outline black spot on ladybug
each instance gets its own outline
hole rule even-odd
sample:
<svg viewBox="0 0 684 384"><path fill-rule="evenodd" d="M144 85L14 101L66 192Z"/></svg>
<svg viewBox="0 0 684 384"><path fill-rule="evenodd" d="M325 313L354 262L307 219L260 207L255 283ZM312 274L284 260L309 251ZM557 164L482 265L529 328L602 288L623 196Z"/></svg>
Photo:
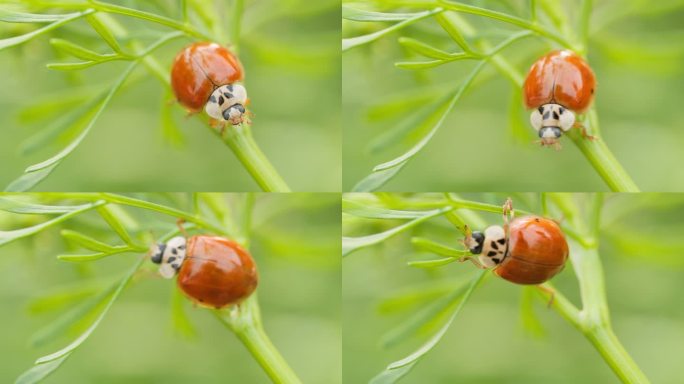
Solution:
<svg viewBox="0 0 684 384"><path fill-rule="evenodd" d="M487 255L488 256L490 257L498 255L497 254L497 252L493 251L489 251Z"/></svg>
<svg viewBox="0 0 684 384"><path fill-rule="evenodd" d="M537 218L535 218L535 222L539 222L540 220Z"/></svg>
<svg viewBox="0 0 684 384"><path fill-rule="evenodd" d="M548 111L543 114L543 119L545 120L549 118L550 114L550 112Z"/></svg>
<svg viewBox="0 0 684 384"><path fill-rule="evenodd" d="M176 259L176 257L169 257L168 260L169 263L171 263L175 261Z"/></svg>
<svg viewBox="0 0 684 384"><path fill-rule="evenodd" d="M171 264L172 268L175 268L173 269L177 270L181 267L180 266L179 264Z"/></svg>
<svg viewBox="0 0 684 384"><path fill-rule="evenodd" d="M200 298L199 300L200 302L204 302L204 300Z"/></svg>
<svg viewBox="0 0 684 384"><path fill-rule="evenodd" d="M214 95L213 94L210 98L210 102L215 103L216 101L216 99Z"/></svg>
<svg viewBox="0 0 684 384"><path fill-rule="evenodd" d="M561 116L564 112L564 108L560 107L562 108L559 108L559 112L558 112Z"/></svg>
<svg viewBox="0 0 684 384"><path fill-rule="evenodd" d="M187 247L185 245L181 245L176 248L183 250Z"/></svg>
<svg viewBox="0 0 684 384"><path fill-rule="evenodd" d="M493 261L497 264L499 264L501 260L502 259L496 258L492 258L492 262Z"/></svg>
<svg viewBox="0 0 684 384"><path fill-rule="evenodd" d="M231 93L225 92L223 94L224 98L225 96L228 100L229 99L233 98L233 95Z"/></svg>
<svg viewBox="0 0 684 384"><path fill-rule="evenodd" d="M506 243L504 242L507 241L503 238L500 239L496 241L498 242L498 243L502 245Z"/></svg>
<svg viewBox="0 0 684 384"><path fill-rule="evenodd" d="M224 101L225 101L223 97L224 96L219 96L219 102L218 100L219 105L223 105Z"/></svg>
<svg viewBox="0 0 684 384"><path fill-rule="evenodd" d="M538 111L541 115L543 112L543 107L541 106L538 108Z"/></svg>
<svg viewBox="0 0 684 384"><path fill-rule="evenodd" d="M229 91L232 92L233 90L233 85L230 85L230 84L226 86Z"/></svg>
<svg viewBox="0 0 684 384"><path fill-rule="evenodd" d="M556 120L560 118L559 117L558 113L554 112L553 113L554 120L555 118Z"/></svg>
<svg viewBox="0 0 684 384"><path fill-rule="evenodd" d="M594 89L592 88L590 92L592 93L590 94L594 94Z"/></svg>
<svg viewBox="0 0 684 384"><path fill-rule="evenodd" d="M495 241L491 241L491 247L497 250L498 250L498 246Z"/></svg>
<svg viewBox="0 0 684 384"><path fill-rule="evenodd" d="M177 248L172 248L171 251L172 254L177 255L178 253L178 252Z"/></svg>

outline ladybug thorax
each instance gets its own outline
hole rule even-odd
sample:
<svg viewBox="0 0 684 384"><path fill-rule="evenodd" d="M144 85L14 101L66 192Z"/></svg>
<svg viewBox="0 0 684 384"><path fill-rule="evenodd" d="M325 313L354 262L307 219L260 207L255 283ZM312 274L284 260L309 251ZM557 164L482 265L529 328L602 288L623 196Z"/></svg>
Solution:
<svg viewBox="0 0 684 384"><path fill-rule="evenodd" d="M156 244L153 248L151 254L151 261L160 265L159 272L161 276L168 279L173 278L180 269L186 256L186 238L179 236L171 239L165 243Z"/></svg>
<svg viewBox="0 0 684 384"><path fill-rule="evenodd" d="M530 118L531 124L538 134L542 141L546 144L551 144L557 141L563 133L573 127L575 120L575 116L572 111L558 104L545 104L532 111Z"/></svg>
<svg viewBox="0 0 684 384"><path fill-rule="evenodd" d="M483 234L484 236L482 240L482 250L478 257L479 262L484 266L488 268L492 268L497 266L504 260L507 255L508 246L507 241L506 234L502 226L495 225L486 228Z"/></svg>
<svg viewBox="0 0 684 384"><path fill-rule="evenodd" d="M245 87L239 84L231 84L218 87L214 90L206 104L205 109L206 113L211 117L220 121L228 121L234 125L240 124L243 120L243 116L245 113L245 105L247 101L247 93Z"/></svg>

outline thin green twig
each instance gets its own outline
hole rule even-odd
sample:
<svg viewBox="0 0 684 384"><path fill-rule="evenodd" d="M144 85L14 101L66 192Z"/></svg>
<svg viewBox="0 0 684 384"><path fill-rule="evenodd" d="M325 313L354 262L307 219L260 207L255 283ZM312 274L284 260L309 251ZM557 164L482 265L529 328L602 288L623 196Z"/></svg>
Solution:
<svg viewBox="0 0 684 384"><path fill-rule="evenodd" d="M300 380L270 340L263 328L256 292L247 299L237 306L221 310L213 311L219 321L231 330L232 330L261 366L269 377L274 383L285 384L301 384Z"/></svg>

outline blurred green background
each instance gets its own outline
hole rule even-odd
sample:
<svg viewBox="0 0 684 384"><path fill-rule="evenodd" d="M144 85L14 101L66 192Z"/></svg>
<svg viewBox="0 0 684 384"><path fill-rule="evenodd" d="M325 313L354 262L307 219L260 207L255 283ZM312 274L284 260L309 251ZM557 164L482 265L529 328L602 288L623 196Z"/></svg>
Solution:
<svg viewBox="0 0 684 384"><path fill-rule="evenodd" d="M247 0L243 9L240 58L246 70L246 83L254 112L253 131L256 141L292 189L297 191L339 191L341 182L339 2L332 0L310 2L302 0ZM184 118L185 111L179 106L173 108L173 119L180 127L184 140L180 146L165 140L160 121L162 105L174 99L159 81L139 66L132 78L137 78L116 95L85 140L37 189L79 191L195 191L199 190L236 191L255 191L260 189L225 145L196 118ZM0 95L0 123L2 138L0 142L0 185L2 189L21 174L26 167L49 158L64 147L75 132L65 133L59 139L28 155L19 154L22 143L68 111L82 104L94 95L110 87L129 63L111 62L76 72L53 71L45 67L46 63L80 61L71 57L61 57L48 42L50 38L69 39L97 52L111 52L85 20L79 20L29 42L0 52L0 82L4 90ZM114 14L114 19L126 27L132 37L142 40L145 45L171 30L157 24ZM180 20L179 1L158 0L154 1L110 1L115 3ZM154 56L169 70L175 54L192 40L180 37L155 52ZM41 25L0 23L0 39L19 35L37 29ZM215 1L213 8L220 18L228 19L229 2ZM56 112L47 116L41 116L42 107L61 101ZM12 1L11 9L22 10L19 5L33 2ZM201 30L204 24L194 17L193 24Z"/></svg>
<svg viewBox="0 0 684 384"><path fill-rule="evenodd" d="M257 194L254 210L251 252L259 267L260 281L258 291L265 331L290 365L305 383L341 383L340 257L340 203L339 194ZM155 264L146 262L141 273L124 291L95 331L45 383L265 383L269 379L237 338L214 318L210 312L185 302L185 310L196 331L195 337L185 337L172 327L171 300L176 282L158 278ZM70 263L58 261L55 256L61 253L85 253L65 242L59 235L59 228L77 230L114 245L120 242L93 211L31 237L0 247L0 307L2 311L0 342L0 383L11 383L39 357L57 350L71 342L85 328L80 328L38 348L29 348L29 341L35 333L50 325L80 301L69 301L77 292L95 288L95 294L125 274L139 255L129 254L113 256L90 263ZM140 222L141 231L150 231L157 238L175 227L175 218L126 207L126 211ZM26 227L44 221L46 217L0 212L0 228L6 230ZM150 195L135 197L184 209L190 204L187 194ZM229 194L227 198L236 207L243 199ZM52 307L45 298L52 298Z"/></svg>
<svg viewBox="0 0 684 384"><path fill-rule="evenodd" d="M684 286L684 248L682 216L684 212L684 194L607 194L605 200L601 228L600 251L611 318L615 332L629 353L653 383L671 384L682 383L681 358L684 354L684 309L680 294ZM543 327L543 336L539 335L522 326L521 307L522 287L491 275L473 294L438 345L426 355L400 383L616 383L620 382L587 339L535 296L534 309ZM474 277L478 270L469 263L454 263L431 269L412 268L405 264L410 260L440 258L432 254L417 252L410 242L410 236L422 236L457 249L462 235L444 217L424 222L411 231L347 256L343 262L343 350L345 383L366 383L389 364L416 350L432 333L421 333L390 349L380 348L381 338L430 303L419 298L429 297L429 292L445 292ZM343 219L343 235L358 236L381 232L406 221L360 219L344 214ZM537 194L460 194L466 199L500 205L508 195L512 197L516 208L541 213ZM576 305L580 303L578 287L572 266L568 265L552 282ZM416 305L388 314L389 304L411 303L411 298L417 298ZM481 214L489 224L501 224L501 214ZM579 194L576 198L581 208L590 200Z"/></svg>
<svg viewBox="0 0 684 384"><path fill-rule="evenodd" d="M641 189L648 191L681 191L684 187L684 119L679 107L684 96L684 32L681 21L684 16L684 1L594 0L590 24L589 61L597 76L598 86L595 103L605 141ZM520 100L512 101L513 90L510 82L489 65L470 90L464 94L431 141L397 176L381 189L392 191L485 191L508 190L537 191L607 191L607 187L571 141L564 137L562 151L545 150L532 143L536 138ZM369 151L369 142L415 114L428 103L457 87L477 63L471 61L456 61L437 68L417 71L396 68L393 64L400 61L430 61L402 48L396 40L402 36L417 38L447 52L460 52L459 48L433 19L426 19L371 43L343 53L344 169L344 190L349 190L378 164L393 159L408 150L422 134L375 153ZM537 58L558 47L535 36L518 42L501 53L524 75ZM478 36L496 44L520 29L482 17L464 14L463 18L475 28ZM473 0L463 2L529 19L528 1ZM398 2L374 1L344 1L352 8L391 12L416 12L430 7L397 8ZM394 22L374 23L345 21L343 25L343 37L361 36L389 26ZM560 10L560 15L574 29L580 7L578 1L540 1ZM548 26L548 18L539 7L540 19ZM512 120L519 124L517 131L511 130ZM517 117L510 120L511 104Z"/></svg>

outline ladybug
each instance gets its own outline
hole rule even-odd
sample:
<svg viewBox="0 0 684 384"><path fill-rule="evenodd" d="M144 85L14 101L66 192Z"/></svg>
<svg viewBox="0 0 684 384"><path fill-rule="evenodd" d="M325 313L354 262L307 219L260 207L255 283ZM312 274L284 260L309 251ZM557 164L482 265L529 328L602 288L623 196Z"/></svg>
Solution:
<svg viewBox="0 0 684 384"><path fill-rule="evenodd" d="M238 125L244 121L246 112L245 107L248 101L246 90L240 83L244 78L244 70L238 58L228 49L218 44L209 42L196 42L182 49L175 58L171 72L171 85L177 100L192 113L197 113L203 109L212 118L222 123L227 121L234 125Z"/></svg>
<svg viewBox="0 0 684 384"><path fill-rule="evenodd" d="M172 278L177 274L177 283L182 292L192 300L201 305L218 309L230 305L237 304L248 297L256 288L258 280L256 266L249 252L233 241L222 237L205 235L198 235L187 238L180 236L172 238L168 242L155 245L151 253L151 261L160 265L159 272L164 278Z"/></svg>
<svg viewBox="0 0 684 384"><path fill-rule="evenodd" d="M526 107L533 110L530 119L532 126L538 133L542 145L560 148L558 141L562 133L575 126L575 113L583 113L589 108L593 100L596 86L595 76L591 68L580 56L569 50L556 50L542 57L533 64L528 73L523 86L524 100ZM582 127L582 132L585 137L592 139Z"/></svg>
<svg viewBox="0 0 684 384"><path fill-rule="evenodd" d="M484 232L474 232L466 236L465 242L472 254L477 255L482 268L493 268L494 273L506 280L518 284L533 285L540 284L552 278L562 270L568 257L569 249L564 234L556 222L539 216L527 216L516 218L508 223L508 217L510 206L510 199L504 207L505 226L496 225L486 228Z"/></svg>

